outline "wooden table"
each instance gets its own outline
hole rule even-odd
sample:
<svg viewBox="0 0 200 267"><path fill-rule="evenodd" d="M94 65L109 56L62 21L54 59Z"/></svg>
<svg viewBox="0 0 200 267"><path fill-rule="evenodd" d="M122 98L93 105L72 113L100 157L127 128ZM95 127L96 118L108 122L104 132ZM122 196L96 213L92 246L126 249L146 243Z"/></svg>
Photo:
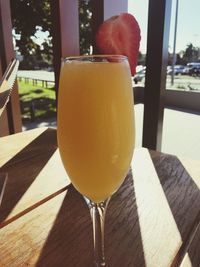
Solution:
<svg viewBox="0 0 200 267"><path fill-rule="evenodd" d="M56 143L56 130L41 128L6 137L0 138L0 172L8 172L8 181L0 210L0 267L25 266L49 267L53 266L86 267L92 266L93 253L92 226L87 206L80 194L72 187L62 165ZM145 266L152 267L166 267L170 266L193 267L200 266L200 163L181 159L176 157L140 148L135 150L135 152L131 169L123 184L110 201L107 213L105 231L105 251L108 267L141 267Z"/></svg>

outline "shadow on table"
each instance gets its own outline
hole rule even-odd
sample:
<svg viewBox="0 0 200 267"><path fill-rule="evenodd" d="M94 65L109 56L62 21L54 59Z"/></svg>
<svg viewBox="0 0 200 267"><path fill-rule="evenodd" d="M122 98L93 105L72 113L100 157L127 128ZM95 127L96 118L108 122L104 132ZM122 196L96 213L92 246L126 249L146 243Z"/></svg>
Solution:
<svg viewBox="0 0 200 267"><path fill-rule="evenodd" d="M10 213L17 204L34 181L38 175L45 165L49 160L57 148L56 139L56 132L51 130L52 129L48 129L41 134L33 141L25 147L11 159L3 166L2 166L0 172L8 172L8 179L5 190L1 207L0 208L0 226L6 219ZM23 167L23 173L22 170L22 165ZM25 209L29 207L24 207Z"/></svg>
<svg viewBox="0 0 200 267"><path fill-rule="evenodd" d="M185 168L181 161L175 156L167 155L163 154L161 158L152 157L156 170L160 179L161 184L172 213L181 236L183 243L171 267L175 267L179 266L186 252L188 252L192 266L195 267L199 267L200 261L200 255L197 251L195 258L191 252L189 248L190 242L188 242L190 238L194 233L200 220L200 191L198 187L190 175Z"/></svg>
<svg viewBox="0 0 200 267"><path fill-rule="evenodd" d="M52 229L42 250L39 258L36 267L41 267L45 266L52 267L57 266L80 267L88 267L93 266L93 251L92 228L92 224L88 208L84 199L72 186L70 186L54 224ZM121 266L126 267L137 266L144 267L145 263L139 223L135 198L135 194L133 188L132 174L130 172L124 183L116 194L114 194L110 202L107 210L105 226L105 254L107 266L112 267Z"/></svg>

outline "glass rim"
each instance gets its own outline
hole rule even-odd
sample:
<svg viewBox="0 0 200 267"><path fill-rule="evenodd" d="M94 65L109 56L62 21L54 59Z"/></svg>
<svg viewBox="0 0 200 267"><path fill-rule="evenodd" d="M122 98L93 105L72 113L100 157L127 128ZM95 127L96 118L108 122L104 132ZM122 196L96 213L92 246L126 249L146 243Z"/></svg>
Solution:
<svg viewBox="0 0 200 267"><path fill-rule="evenodd" d="M65 63L69 61L82 61L84 59L92 60L93 59L102 59L111 58L117 60L117 59L120 60L128 60L128 57L124 55L108 54L95 54L93 55L80 55L76 56L62 57L61 60L62 63Z"/></svg>

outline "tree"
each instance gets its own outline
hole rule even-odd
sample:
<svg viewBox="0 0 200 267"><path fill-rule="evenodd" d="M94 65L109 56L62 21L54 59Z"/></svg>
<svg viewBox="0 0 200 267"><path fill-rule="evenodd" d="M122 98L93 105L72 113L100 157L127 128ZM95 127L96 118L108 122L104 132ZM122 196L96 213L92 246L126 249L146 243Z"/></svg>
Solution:
<svg viewBox="0 0 200 267"><path fill-rule="evenodd" d="M199 47L194 47L192 43L189 43L186 48L185 50L181 50L180 52L176 54L176 65L185 65L190 62L200 62L200 51ZM168 56L168 65L172 65L172 59L173 55L169 53Z"/></svg>
<svg viewBox="0 0 200 267"><path fill-rule="evenodd" d="M34 63L42 61L52 65L52 54L51 31L51 23L50 4L50 0L37 1L39 0L11 0L11 8L13 27L13 31L16 45L16 49L23 57L23 63L24 67L28 68L32 68L36 64ZM37 41L42 39L38 36L38 32L49 32L49 37L44 40L43 43L38 44Z"/></svg>
<svg viewBox="0 0 200 267"><path fill-rule="evenodd" d="M80 36L80 53L83 54L89 54L90 52L90 47L92 43L91 21L92 12L91 11L91 2L86 0L80 0L79 3L79 18Z"/></svg>
<svg viewBox="0 0 200 267"><path fill-rule="evenodd" d="M183 59L186 63L191 62L199 61L199 49L198 47L194 47L192 43L191 43L189 44L188 44L186 49L187 50L183 51L183 55L182 57Z"/></svg>
<svg viewBox="0 0 200 267"><path fill-rule="evenodd" d="M52 46L52 27L50 4L50 0L45 0L41 1L35 0L11 0L11 8L13 24L13 30L16 47L17 52L23 56L23 60L21 64L21 68L32 69L36 66L39 66L41 62L46 63L47 66L52 64L53 53ZM81 54L87 54L90 52L91 38L91 10L90 1L84 0L79 0L79 13L80 21L79 19L80 33L80 50ZM45 32L49 32L49 36L44 39L41 44L41 35Z"/></svg>

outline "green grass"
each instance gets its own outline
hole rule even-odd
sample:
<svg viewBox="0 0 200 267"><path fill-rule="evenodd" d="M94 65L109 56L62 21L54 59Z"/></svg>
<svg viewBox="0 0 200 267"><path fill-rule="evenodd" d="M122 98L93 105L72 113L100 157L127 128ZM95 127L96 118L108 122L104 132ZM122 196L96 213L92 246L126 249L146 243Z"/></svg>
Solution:
<svg viewBox="0 0 200 267"><path fill-rule="evenodd" d="M54 87L50 88L50 87L48 88L42 87L42 83L38 83L37 85L32 85L32 82L26 83L23 81L18 81L19 92L20 96L20 100L24 102L29 101L33 99L40 98L44 98L55 99L55 92Z"/></svg>
<svg viewBox="0 0 200 267"><path fill-rule="evenodd" d="M28 120L49 118L50 117L55 116L56 111L55 102L55 91L54 87L43 87L41 82L36 85L33 85L31 80L28 84L23 81L18 81L18 84L20 100L22 116L22 120ZM34 119L31 115L31 107L35 106L34 107L34 113L35 117Z"/></svg>

